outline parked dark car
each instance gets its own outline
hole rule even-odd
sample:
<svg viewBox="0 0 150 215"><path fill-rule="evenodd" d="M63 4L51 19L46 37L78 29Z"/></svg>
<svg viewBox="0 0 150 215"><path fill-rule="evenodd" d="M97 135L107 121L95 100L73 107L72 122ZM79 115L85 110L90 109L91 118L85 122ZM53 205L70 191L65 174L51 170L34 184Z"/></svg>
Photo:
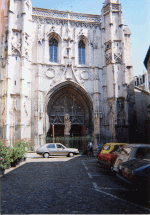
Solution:
<svg viewBox="0 0 150 215"><path fill-rule="evenodd" d="M118 156L112 168L111 167L112 171L118 172L119 163L120 164L130 160L137 159L143 159L147 156L150 155L150 144L128 144L124 146L123 146L121 150L119 151Z"/></svg>
<svg viewBox="0 0 150 215"><path fill-rule="evenodd" d="M143 159L135 159L127 161L123 163L119 164L118 172L116 175L122 180L135 187L140 188L138 187L147 188L150 184L150 154Z"/></svg>

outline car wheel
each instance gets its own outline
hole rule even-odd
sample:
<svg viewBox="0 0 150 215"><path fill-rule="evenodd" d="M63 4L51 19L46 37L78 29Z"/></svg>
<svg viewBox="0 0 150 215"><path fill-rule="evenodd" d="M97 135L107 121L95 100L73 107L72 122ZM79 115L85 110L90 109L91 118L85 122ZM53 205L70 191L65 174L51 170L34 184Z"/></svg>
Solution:
<svg viewBox="0 0 150 215"><path fill-rule="evenodd" d="M43 156L44 158L48 158L49 157L49 153L44 153Z"/></svg>
<svg viewBox="0 0 150 215"><path fill-rule="evenodd" d="M69 154L69 157L73 157L74 155L71 151Z"/></svg>

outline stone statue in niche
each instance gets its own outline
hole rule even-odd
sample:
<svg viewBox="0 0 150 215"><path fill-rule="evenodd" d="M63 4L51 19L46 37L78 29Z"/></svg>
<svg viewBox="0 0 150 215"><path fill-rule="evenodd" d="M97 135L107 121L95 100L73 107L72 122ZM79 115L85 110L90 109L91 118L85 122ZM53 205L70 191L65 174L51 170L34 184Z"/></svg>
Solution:
<svg viewBox="0 0 150 215"><path fill-rule="evenodd" d="M70 134L71 126L70 115L69 114L65 114L64 117L64 123L65 127L64 132L64 136L69 136Z"/></svg>

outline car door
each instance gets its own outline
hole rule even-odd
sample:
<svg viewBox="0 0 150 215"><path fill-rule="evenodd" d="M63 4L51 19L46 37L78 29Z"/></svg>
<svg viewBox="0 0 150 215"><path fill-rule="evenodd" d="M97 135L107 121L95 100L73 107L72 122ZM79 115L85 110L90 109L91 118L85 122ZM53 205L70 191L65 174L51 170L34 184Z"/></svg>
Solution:
<svg viewBox="0 0 150 215"><path fill-rule="evenodd" d="M57 155L57 151L56 144L49 144L47 147L47 149L50 155Z"/></svg>
<svg viewBox="0 0 150 215"><path fill-rule="evenodd" d="M57 150L57 155L67 155L67 153L66 149L63 145L59 144L56 144Z"/></svg>

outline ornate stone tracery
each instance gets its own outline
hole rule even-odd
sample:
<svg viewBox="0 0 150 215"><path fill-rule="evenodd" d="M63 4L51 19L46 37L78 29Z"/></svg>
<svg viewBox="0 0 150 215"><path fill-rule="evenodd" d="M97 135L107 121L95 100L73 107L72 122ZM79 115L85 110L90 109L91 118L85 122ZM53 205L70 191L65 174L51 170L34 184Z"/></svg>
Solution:
<svg viewBox="0 0 150 215"><path fill-rule="evenodd" d="M122 54L120 53L116 54L115 52L114 56L115 62L118 63L122 63Z"/></svg>
<svg viewBox="0 0 150 215"><path fill-rule="evenodd" d="M98 71L97 74L96 72L93 76L93 80L100 80Z"/></svg>
<svg viewBox="0 0 150 215"><path fill-rule="evenodd" d="M112 54L110 53L106 54L105 53L106 65L108 65L112 63Z"/></svg>
<svg viewBox="0 0 150 215"><path fill-rule="evenodd" d="M42 34L41 24L38 24L38 43L42 44L45 39L45 36L43 35Z"/></svg>
<svg viewBox="0 0 150 215"><path fill-rule="evenodd" d="M112 45L112 43L113 42L109 41L105 43L105 52L110 49L111 49Z"/></svg>
<svg viewBox="0 0 150 215"><path fill-rule="evenodd" d="M34 16L33 17L33 22L41 23L44 24L59 25L60 25L64 26L68 24L68 21L64 20L61 20L60 18L60 20L52 18L46 18L46 19L39 17L41 18ZM69 22L72 27L79 27L94 28L100 28L101 24L102 23L85 23L81 21L72 21L70 20Z"/></svg>
<svg viewBox="0 0 150 215"><path fill-rule="evenodd" d="M118 12L119 8L119 4L112 4L112 10L117 10Z"/></svg>
<svg viewBox="0 0 150 215"><path fill-rule="evenodd" d="M98 46L96 42L91 42L91 46L95 49L98 49Z"/></svg>
<svg viewBox="0 0 150 215"><path fill-rule="evenodd" d="M12 45L12 56L21 56L21 43L15 43L13 44Z"/></svg>

